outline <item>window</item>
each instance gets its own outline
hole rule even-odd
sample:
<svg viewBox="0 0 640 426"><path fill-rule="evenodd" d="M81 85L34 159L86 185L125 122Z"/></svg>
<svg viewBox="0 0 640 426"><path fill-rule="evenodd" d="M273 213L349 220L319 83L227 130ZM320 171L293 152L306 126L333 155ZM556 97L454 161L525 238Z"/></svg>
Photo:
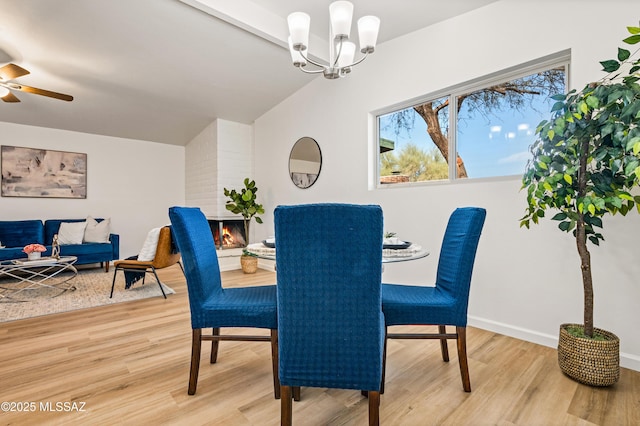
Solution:
<svg viewBox="0 0 640 426"><path fill-rule="evenodd" d="M377 133L379 144L378 176L380 185L521 175L530 156L529 147L534 140L536 126L548 116L554 101L549 96L565 92L568 63L568 53L563 53L490 76L444 91L442 95L426 97L418 102L400 109L384 111L377 116Z"/></svg>

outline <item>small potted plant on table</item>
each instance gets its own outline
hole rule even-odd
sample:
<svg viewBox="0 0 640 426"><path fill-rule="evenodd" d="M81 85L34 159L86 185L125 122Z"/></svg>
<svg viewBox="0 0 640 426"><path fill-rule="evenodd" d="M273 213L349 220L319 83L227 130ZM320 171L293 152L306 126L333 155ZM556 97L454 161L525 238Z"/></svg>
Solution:
<svg viewBox="0 0 640 426"><path fill-rule="evenodd" d="M235 214L241 214L243 217L245 236L247 244L249 243L249 231L251 218L255 218L256 223L262 223L262 219L257 215L265 213L262 205L256 202L256 194L258 190L256 186L255 181L245 177L244 182L244 186L239 193L234 189L230 190L224 187L224 195L230 198L226 203L226 209ZM251 254L244 249L241 259L242 270L246 273L255 273L257 269L257 264L258 260L256 256Z"/></svg>
<svg viewBox="0 0 640 426"><path fill-rule="evenodd" d="M619 379L619 339L612 333L594 327L593 312L593 289L590 254L587 245L588 241L597 246L604 238L598 229L603 227L602 216L619 213L623 216L636 208L640 213L640 197L631 193L640 183L640 61L626 49L619 48L617 58L600 62L608 75L600 81L588 84L578 92L574 90L565 95L556 95L551 118L540 123L536 130L538 138L531 147L532 157L523 178L523 189L527 190L528 206L519 226L529 227L531 221L536 225L547 209L554 209L558 211L551 219L559 222L559 230L573 233L579 254L584 294L584 324L561 324L558 350L558 357L561 370L570 377L580 382L595 386L613 385ZM623 41L628 44L640 43L640 27L627 27L631 35Z"/></svg>

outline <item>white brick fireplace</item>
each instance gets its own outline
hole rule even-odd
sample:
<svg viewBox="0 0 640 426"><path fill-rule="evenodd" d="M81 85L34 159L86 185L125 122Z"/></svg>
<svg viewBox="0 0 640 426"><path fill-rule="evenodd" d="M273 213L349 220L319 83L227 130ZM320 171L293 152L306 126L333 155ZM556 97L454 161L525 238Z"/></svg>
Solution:
<svg viewBox="0 0 640 426"><path fill-rule="evenodd" d="M200 207L208 219L217 221L230 220L241 220L242 216L231 214L225 207L227 199L224 195L224 188L240 190L243 186L244 177L252 177L253 169L253 126L230 121L217 119L207 127L186 146L185 154L186 168L185 181L186 187L185 192L186 202L188 206ZM221 270L240 269L239 257L242 252L242 248L218 249L218 256Z"/></svg>

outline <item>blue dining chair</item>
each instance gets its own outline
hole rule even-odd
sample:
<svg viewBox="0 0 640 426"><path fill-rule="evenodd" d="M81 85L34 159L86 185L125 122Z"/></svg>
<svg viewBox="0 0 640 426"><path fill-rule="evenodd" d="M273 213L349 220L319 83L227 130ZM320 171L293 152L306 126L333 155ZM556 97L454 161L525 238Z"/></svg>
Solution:
<svg viewBox="0 0 640 426"><path fill-rule="evenodd" d="M472 271L479 240L486 216L486 209L474 207L457 208L451 215L443 238L438 265L435 286L421 286L390 284L382 284L382 300L386 326L407 325L438 325L438 333L387 333L387 338L396 339L440 339L442 356L445 362L449 361L447 339L456 339L459 363L464 391L471 392L466 346L466 334L467 312ZM447 333L446 325L455 326L456 333Z"/></svg>
<svg viewBox="0 0 640 426"><path fill-rule="evenodd" d="M370 424L378 424L385 327L381 307L381 275L383 220L380 206L340 204L310 204L291 206L278 206L274 211L277 279L279 343L279 369L281 388L281 425L292 424L292 395L298 387L311 387L355 389L368 394Z"/></svg>
<svg viewBox="0 0 640 426"><path fill-rule="evenodd" d="M278 339L276 289L274 285L233 288L222 288L218 259L214 241L207 219L199 208L187 207L170 207L169 214L176 243L181 254L187 283L192 325L192 351L188 390L189 395L195 394L198 378L202 341L212 341L210 363L217 362L218 343L223 340L248 341L270 341L272 349L272 364L274 383L274 392L276 399L280 397L280 388L277 369L278 363L277 340ZM271 329L270 335L220 335L220 329L226 327ZM212 328L212 335L203 335L202 329Z"/></svg>

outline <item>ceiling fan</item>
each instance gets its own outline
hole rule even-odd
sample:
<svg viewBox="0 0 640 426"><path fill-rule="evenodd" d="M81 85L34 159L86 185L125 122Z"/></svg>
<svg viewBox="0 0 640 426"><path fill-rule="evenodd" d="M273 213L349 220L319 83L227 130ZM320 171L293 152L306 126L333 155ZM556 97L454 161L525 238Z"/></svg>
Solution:
<svg viewBox="0 0 640 426"><path fill-rule="evenodd" d="M10 63L1 67L0 68L0 98L5 102L21 102L11 91L20 91L49 97L66 101L73 101L73 96L37 88L24 85L10 81L18 77L29 74L30 72L23 68L14 64Z"/></svg>

